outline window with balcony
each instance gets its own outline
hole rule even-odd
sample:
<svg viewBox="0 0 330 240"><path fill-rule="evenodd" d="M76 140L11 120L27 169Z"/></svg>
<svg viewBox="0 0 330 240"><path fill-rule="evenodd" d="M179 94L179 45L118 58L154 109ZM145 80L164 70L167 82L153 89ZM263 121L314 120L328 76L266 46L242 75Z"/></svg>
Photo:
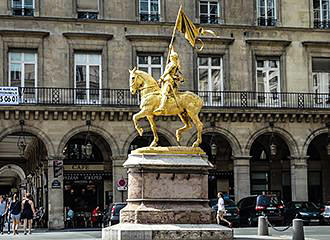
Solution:
<svg viewBox="0 0 330 240"><path fill-rule="evenodd" d="M139 9L140 21L149 22L159 22L160 20L160 0L139 0Z"/></svg>
<svg viewBox="0 0 330 240"><path fill-rule="evenodd" d="M30 102L37 97L35 91L35 87L37 87L37 54L33 52L16 52L12 51L14 52L9 52L9 86L16 87L23 87L22 91L21 102L29 101Z"/></svg>
<svg viewBox="0 0 330 240"><path fill-rule="evenodd" d="M12 0L12 14L16 16L34 16L35 2L34 0Z"/></svg>
<svg viewBox="0 0 330 240"><path fill-rule="evenodd" d="M142 71L144 71L148 73L154 77L154 79L158 80L162 74L163 72L163 56L154 54L153 55L143 54L139 54L137 57L137 68Z"/></svg>
<svg viewBox="0 0 330 240"><path fill-rule="evenodd" d="M200 1L199 7L200 13L200 23L203 24L216 24L220 23L220 6L218 1Z"/></svg>
<svg viewBox="0 0 330 240"><path fill-rule="evenodd" d="M330 0L313 0L314 18L314 28L325 28L329 29L330 27Z"/></svg>
<svg viewBox="0 0 330 240"><path fill-rule="evenodd" d="M277 22L277 1L275 0L257 0L257 24L260 26L275 26Z"/></svg>
<svg viewBox="0 0 330 240"><path fill-rule="evenodd" d="M279 59L275 58L271 58L267 59L256 59L256 86L257 98L258 104L275 105L280 103L279 95L280 89L280 63Z"/></svg>
<svg viewBox="0 0 330 240"><path fill-rule="evenodd" d="M315 93L314 102L319 105L330 104L330 58L312 58L312 66L313 92Z"/></svg>
<svg viewBox="0 0 330 240"><path fill-rule="evenodd" d="M75 91L75 100L77 104L96 104L101 102L102 73L101 58L101 54L93 54L77 53L74 55L75 67L74 85Z"/></svg>
<svg viewBox="0 0 330 240"><path fill-rule="evenodd" d="M99 8L99 0L77 0L77 15L78 19L96 19L98 18Z"/></svg>
<svg viewBox="0 0 330 240"><path fill-rule="evenodd" d="M223 95L222 97L223 91L223 70L222 57L218 57L214 56L215 57L198 57L198 88L200 96L203 98L205 106L210 106L221 105L222 103Z"/></svg>

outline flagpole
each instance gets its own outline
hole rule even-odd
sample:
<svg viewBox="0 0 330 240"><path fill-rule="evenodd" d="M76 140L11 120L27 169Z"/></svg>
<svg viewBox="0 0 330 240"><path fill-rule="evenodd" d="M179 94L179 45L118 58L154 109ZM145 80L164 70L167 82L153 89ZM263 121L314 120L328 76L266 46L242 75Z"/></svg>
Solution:
<svg viewBox="0 0 330 240"><path fill-rule="evenodd" d="M169 58L171 49L174 39L174 38L176 31L179 18L181 10L182 10L182 5L180 5L180 6L177 17L174 29L173 30L171 41L169 47L169 49L167 57L166 64L169 62Z"/></svg>

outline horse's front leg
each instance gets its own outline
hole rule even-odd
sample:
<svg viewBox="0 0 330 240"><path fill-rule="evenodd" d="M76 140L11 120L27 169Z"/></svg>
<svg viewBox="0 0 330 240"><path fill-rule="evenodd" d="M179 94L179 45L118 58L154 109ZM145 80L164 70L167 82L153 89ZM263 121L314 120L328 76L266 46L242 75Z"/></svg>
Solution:
<svg viewBox="0 0 330 240"><path fill-rule="evenodd" d="M133 121L134 125L140 136L142 136L144 130L143 129L139 124L138 121L146 116L144 110L142 109L141 111L133 115Z"/></svg>
<svg viewBox="0 0 330 240"><path fill-rule="evenodd" d="M158 144L158 140L159 140L158 136L157 131L156 123L153 115L149 115L148 117L147 115L147 118L150 124L152 132L153 132L154 139L152 143L151 142L150 147L156 147Z"/></svg>

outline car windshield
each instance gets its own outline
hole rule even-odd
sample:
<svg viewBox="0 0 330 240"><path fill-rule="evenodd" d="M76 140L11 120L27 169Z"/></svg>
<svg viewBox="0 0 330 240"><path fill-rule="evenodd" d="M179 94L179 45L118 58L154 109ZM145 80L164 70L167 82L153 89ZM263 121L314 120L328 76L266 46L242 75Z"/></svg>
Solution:
<svg viewBox="0 0 330 240"><path fill-rule="evenodd" d="M317 210L317 208L313 203L309 202L301 202L299 203L294 203L294 207L297 209L308 210L313 210L313 211Z"/></svg>
<svg viewBox="0 0 330 240"><path fill-rule="evenodd" d="M119 215L120 210L126 206L125 204L119 204L121 205L116 205L115 208L114 215Z"/></svg>
<svg viewBox="0 0 330 240"><path fill-rule="evenodd" d="M267 206L271 204L275 205L279 205L279 201L277 197L273 196L272 196L261 195L257 197L257 201L256 204L259 205L263 206Z"/></svg>

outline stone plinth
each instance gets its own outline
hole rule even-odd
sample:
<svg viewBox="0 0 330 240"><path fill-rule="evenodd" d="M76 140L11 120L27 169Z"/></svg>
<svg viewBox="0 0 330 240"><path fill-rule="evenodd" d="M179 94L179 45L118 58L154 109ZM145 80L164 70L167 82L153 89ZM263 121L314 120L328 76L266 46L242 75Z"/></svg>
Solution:
<svg viewBox="0 0 330 240"><path fill-rule="evenodd" d="M143 148L130 154L128 160L124 163L124 167L128 169L128 193L127 206L121 210L120 219L121 223L156 224L208 224L213 222L215 218L212 218L211 209L208 205L208 170L213 167L207 160L205 153L199 148L172 147L168 148Z"/></svg>
<svg viewBox="0 0 330 240"><path fill-rule="evenodd" d="M213 166L208 162L206 154L199 148L175 147L162 148L144 148L133 151L129 156L127 161L124 163L124 167L128 169L128 193L127 206L120 211L120 224L109 227L102 230L102 240L173 240L177 239L194 240L229 240L233 239L233 232L231 229L211 223L215 223L215 216L208 204L208 172Z"/></svg>
<svg viewBox="0 0 330 240"><path fill-rule="evenodd" d="M233 240L233 231L227 228L220 225L212 224L153 224L149 225L143 224L123 224L121 223L108 228L102 229L102 239L113 240L175 240L179 239L190 240Z"/></svg>

